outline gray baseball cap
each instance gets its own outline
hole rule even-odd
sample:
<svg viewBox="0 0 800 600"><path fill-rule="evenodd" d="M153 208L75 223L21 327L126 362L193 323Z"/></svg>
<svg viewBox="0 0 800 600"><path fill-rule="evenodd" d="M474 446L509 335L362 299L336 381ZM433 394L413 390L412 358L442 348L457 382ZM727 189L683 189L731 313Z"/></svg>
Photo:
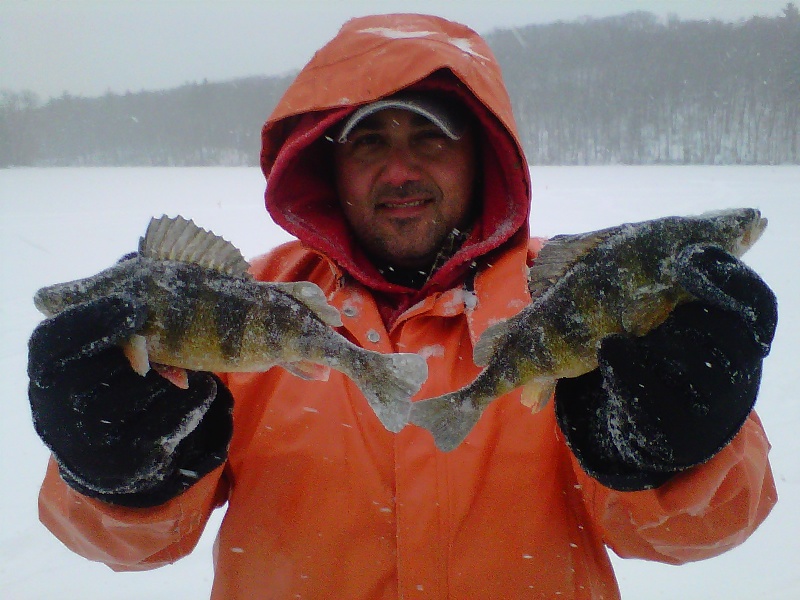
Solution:
<svg viewBox="0 0 800 600"><path fill-rule="evenodd" d="M382 110L393 108L407 110L425 117L441 129L446 136L453 140L459 140L464 131L465 122L459 106L447 101L443 97L423 92L402 92L362 106L355 110L345 121L337 137L338 143L345 143L351 131L365 118Z"/></svg>

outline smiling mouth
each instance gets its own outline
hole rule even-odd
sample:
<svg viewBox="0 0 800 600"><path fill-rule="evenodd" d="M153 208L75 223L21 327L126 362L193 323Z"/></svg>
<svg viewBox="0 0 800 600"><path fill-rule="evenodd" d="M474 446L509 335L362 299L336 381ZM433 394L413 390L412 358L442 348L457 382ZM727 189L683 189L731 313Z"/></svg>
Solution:
<svg viewBox="0 0 800 600"><path fill-rule="evenodd" d="M410 200L403 200L385 201L378 204L378 208L397 209L420 207L430 202L430 199L424 198L426 199Z"/></svg>

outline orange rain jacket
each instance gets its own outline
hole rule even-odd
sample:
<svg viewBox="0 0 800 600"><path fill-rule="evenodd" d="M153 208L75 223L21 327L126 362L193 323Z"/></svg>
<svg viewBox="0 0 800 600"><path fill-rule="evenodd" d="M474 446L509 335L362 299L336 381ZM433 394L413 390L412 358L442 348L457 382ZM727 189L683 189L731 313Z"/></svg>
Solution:
<svg viewBox="0 0 800 600"><path fill-rule="evenodd" d="M74 551L120 570L148 569L172 562L191 552L212 509L228 502L215 550L214 599L346 598L352 600L522 598L619 598L607 552L676 564L711 557L743 542L766 516L777 498L767 458L768 443L756 415L752 415L736 438L709 462L677 476L657 490L622 493L605 488L582 472L557 428L552 404L535 416L520 404L518 391L493 402L464 443L451 453L437 452L428 433L411 425L395 435L383 429L355 385L335 371L328 382L301 380L276 367L265 373L224 376L235 398L235 429L227 463L167 504L146 510L117 507L84 497L64 485L51 463L40 497L41 520ZM261 280L314 280L343 314L342 333L367 349L421 353L428 360L430 377L416 398L431 397L469 383L479 371L472 361L473 342L489 324L516 313L528 300L524 270L540 244L527 234L528 175L500 72L486 44L471 30L436 18L408 15L369 17L348 22L338 37L318 53L286 94L265 126L263 166L268 178L267 206L275 218L304 241L290 243L255 261L252 272ZM485 197L492 200L471 238L421 294L387 285L353 249L319 172L325 130L357 105L422 80L453 88L475 110L484 129Z"/></svg>

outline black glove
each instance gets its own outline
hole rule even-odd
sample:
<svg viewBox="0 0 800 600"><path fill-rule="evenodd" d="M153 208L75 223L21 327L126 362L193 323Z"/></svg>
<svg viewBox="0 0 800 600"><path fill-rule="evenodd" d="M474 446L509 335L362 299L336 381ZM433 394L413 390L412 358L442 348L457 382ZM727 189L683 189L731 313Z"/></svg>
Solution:
<svg viewBox="0 0 800 600"><path fill-rule="evenodd" d="M738 432L753 408L759 388L763 358L768 354L777 322L776 297L759 276L742 262L719 248L695 246L682 253L677 262L678 281L698 299L676 308L666 322L642 338L615 335L604 338L598 352L599 368L585 375L557 382L555 407L560 428L583 469L607 487L625 491L647 489L660 485L678 472L707 461L729 443Z"/></svg>
<svg viewBox="0 0 800 600"><path fill-rule="evenodd" d="M209 373L189 372L189 389L182 390L151 370L144 378L133 371L118 344L140 329L146 318L146 308L122 297L106 297L68 310L44 321L34 330L29 343L29 397L35 429L55 457L64 481L82 494L116 504L136 507L155 506L175 497L225 460L232 431L232 396L220 380Z"/></svg>

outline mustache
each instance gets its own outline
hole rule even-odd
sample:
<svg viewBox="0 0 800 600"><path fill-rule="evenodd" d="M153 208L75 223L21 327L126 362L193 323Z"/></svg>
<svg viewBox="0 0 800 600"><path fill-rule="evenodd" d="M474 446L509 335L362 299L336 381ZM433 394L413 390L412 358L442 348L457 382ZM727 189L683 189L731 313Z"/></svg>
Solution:
<svg viewBox="0 0 800 600"><path fill-rule="evenodd" d="M428 196L436 197L439 193L437 189L427 184L417 181L407 181L400 185L384 184L377 188L375 194L375 200L382 201L396 199L404 199L409 197Z"/></svg>

